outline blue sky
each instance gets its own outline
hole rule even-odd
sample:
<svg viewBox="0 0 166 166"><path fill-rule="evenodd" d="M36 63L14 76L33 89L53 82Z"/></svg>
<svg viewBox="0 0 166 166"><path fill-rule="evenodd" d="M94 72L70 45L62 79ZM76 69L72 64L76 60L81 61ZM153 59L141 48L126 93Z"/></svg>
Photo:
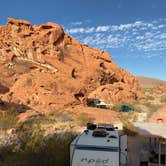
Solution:
<svg viewBox="0 0 166 166"><path fill-rule="evenodd" d="M49 21L58 23L62 25L67 33L76 38L80 41L94 47L96 47L104 50L111 54L116 63L120 66L126 69L135 75L142 75L166 80L166 14L165 10L166 6L166 0L1 0L0 11L0 24L6 24L7 17L11 17L28 20L34 24L41 24Z"/></svg>

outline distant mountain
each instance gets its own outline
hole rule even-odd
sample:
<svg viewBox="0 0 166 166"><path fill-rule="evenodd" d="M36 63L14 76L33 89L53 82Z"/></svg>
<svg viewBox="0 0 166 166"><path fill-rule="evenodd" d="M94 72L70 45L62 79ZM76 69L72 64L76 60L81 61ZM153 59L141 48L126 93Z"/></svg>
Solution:
<svg viewBox="0 0 166 166"><path fill-rule="evenodd" d="M151 88L161 83L162 83L166 84L166 81L161 80L153 78L146 77L142 76L136 76L137 79L139 83L142 88Z"/></svg>

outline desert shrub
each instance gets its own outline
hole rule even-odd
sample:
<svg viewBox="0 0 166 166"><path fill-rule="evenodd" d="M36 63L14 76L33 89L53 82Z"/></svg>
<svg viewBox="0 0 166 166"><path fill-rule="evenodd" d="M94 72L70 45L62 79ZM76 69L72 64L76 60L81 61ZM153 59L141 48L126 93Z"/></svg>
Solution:
<svg viewBox="0 0 166 166"><path fill-rule="evenodd" d="M121 104L115 104L112 108L112 110L117 111L117 112L121 110Z"/></svg>
<svg viewBox="0 0 166 166"><path fill-rule="evenodd" d="M149 94L153 93L153 88L145 88L144 91L145 93Z"/></svg>
<svg viewBox="0 0 166 166"><path fill-rule="evenodd" d="M18 127L20 131L23 130L21 131L32 130L37 130L35 129L39 130L43 128L42 127L46 125L49 126L56 124L59 122L63 122L63 123L72 121L73 119L71 114L65 113L50 113L52 114L44 115L40 115L29 119L23 123L18 126L20 127Z"/></svg>
<svg viewBox="0 0 166 166"><path fill-rule="evenodd" d="M153 106L152 105L151 102L146 102L143 104L149 108Z"/></svg>
<svg viewBox="0 0 166 166"><path fill-rule="evenodd" d="M3 166L19 166L17 165L27 166L69 166L69 143L71 142L75 135L74 133L65 133L55 134L51 136L44 136L40 133L37 134L29 136L27 136L26 141L21 143L23 144L17 152L11 151L6 152L2 151L1 152L6 155L2 155L3 160L0 160L0 165Z"/></svg>
<svg viewBox="0 0 166 166"><path fill-rule="evenodd" d="M166 96L165 95L161 97L160 102L162 103L166 103Z"/></svg>
<svg viewBox="0 0 166 166"><path fill-rule="evenodd" d="M134 117L135 117L134 112L128 112L126 113L122 113L120 118L122 122L125 122L123 123L130 121L132 121Z"/></svg>
<svg viewBox="0 0 166 166"><path fill-rule="evenodd" d="M73 119L71 115L66 113L62 113L64 114L59 115L56 119L61 122L63 122L72 121Z"/></svg>
<svg viewBox="0 0 166 166"><path fill-rule="evenodd" d="M132 112L128 112L130 113L124 113L122 114L120 119L121 119L122 124L123 122L123 129L124 133L128 135L133 136L137 134L137 131L135 127L132 122L133 121L134 121L136 117L134 113Z"/></svg>
<svg viewBox="0 0 166 166"><path fill-rule="evenodd" d="M132 123L128 121L128 122L123 123L123 129L124 133L130 136L134 136L138 134L136 128Z"/></svg>
<svg viewBox="0 0 166 166"><path fill-rule="evenodd" d="M6 111L4 114L1 110L0 115L0 130L3 131L3 130L6 131L8 129L14 128L16 126L17 120L17 114L11 111Z"/></svg>
<svg viewBox="0 0 166 166"><path fill-rule="evenodd" d="M158 110L161 106L162 105L158 105L152 104L149 106L149 109L148 118L151 117L152 114Z"/></svg>
<svg viewBox="0 0 166 166"><path fill-rule="evenodd" d="M67 110L62 110L58 112L52 112L47 115L47 119L50 120L54 120L55 122L55 120L60 122L64 122L73 121L73 113Z"/></svg>
<svg viewBox="0 0 166 166"><path fill-rule="evenodd" d="M150 112L153 113L158 110L161 106L162 105L151 104L149 108Z"/></svg>
<svg viewBox="0 0 166 166"><path fill-rule="evenodd" d="M3 149L0 148L0 166L57 166L68 166L69 160L69 144L76 134L72 132L64 132L57 134L51 133L45 137L45 131L42 127L42 125L48 124L48 126L52 124L57 124L57 122L61 122L65 125L67 121L72 121L72 114L64 112L65 113L53 113L45 116L41 115L31 118L23 123L16 124L17 120L15 113L10 112L10 113L3 115L0 114L0 128L5 130L12 127L16 127L16 133L18 137L18 144L13 144L12 147L7 147ZM87 119L85 115L82 115L82 123Z"/></svg>
<svg viewBox="0 0 166 166"><path fill-rule="evenodd" d="M39 116L41 115L31 118L26 121L22 123L19 123L17 126L18 131L21 132L32 132L36 130L40 130L41 129L41 125L44 124L51 124L56 121L52 119L48 119L47 117L43 116Z"/></svg>
<svg viewBox="0 0 166 166"><path fill-rule="evenodd" d="M147 100L153 100L156 99L152 96L147 96Z"/></svg>
<svg viewBox="0 0 166 166"><path fill-rule="evenodd" d="M87 113L81 113L79 116L79 122L80 124L78 125L82 126L86 126L88 122L93 122L93 121L89 116Z"/></svg>

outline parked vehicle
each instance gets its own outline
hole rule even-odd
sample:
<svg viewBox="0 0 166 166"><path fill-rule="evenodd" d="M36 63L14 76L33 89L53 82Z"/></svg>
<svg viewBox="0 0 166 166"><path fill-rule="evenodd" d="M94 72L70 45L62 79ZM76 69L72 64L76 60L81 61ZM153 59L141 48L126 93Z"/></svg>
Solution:
<svg viewBox="0 0 166 166"><path fill-rule="evenodd" d="M79 135L71 142L70 147L70 166L124 166L127 162L127 136L125 135L120 135L119 133L113 125L100 125L88 124L86 129L83 133Z"/></svg>
<svg viewBox="0 0 166 166"><path fill-rule="evenodd" d="M131 107L127 105L122 105L121 108L122 112L127 112L134 111L134 108Z"/></svg>
<svg viewBox="0 0 166 166"><path fill-rule="evenodd" d="M106 109L110 109L111 108L111 104L108 104L103 101L103 100L95 98L88 98L87 101L87 105L93 107L101 108Z"/></svg>

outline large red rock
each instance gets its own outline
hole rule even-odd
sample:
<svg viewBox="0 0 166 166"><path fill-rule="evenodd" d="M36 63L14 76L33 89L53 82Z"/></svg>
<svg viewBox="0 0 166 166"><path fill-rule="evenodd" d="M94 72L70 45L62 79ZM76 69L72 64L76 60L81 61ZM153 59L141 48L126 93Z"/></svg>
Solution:
<svg viewBox="0 0 166 166"><path fill-rule="evenodd" d="M112 103L120 101L131 101L140 98L142 95L138 82L130 73L119 67L115 64L109 54L99 49L91 48L84 44L79 43L76 39L74 39L64 32L63 28L59 25L54 23L48 23L38 26L34 26L30 23L26 21L9 18L6 26L0 26L0 80L5 80L6 84L10 89L10 92L0 97L4 100L9 100L13 102L23 103L34 107L39 105L44 107L42 108L51 107L63 107L83 103L88 96L93 97L100 98Z"/></svg>

